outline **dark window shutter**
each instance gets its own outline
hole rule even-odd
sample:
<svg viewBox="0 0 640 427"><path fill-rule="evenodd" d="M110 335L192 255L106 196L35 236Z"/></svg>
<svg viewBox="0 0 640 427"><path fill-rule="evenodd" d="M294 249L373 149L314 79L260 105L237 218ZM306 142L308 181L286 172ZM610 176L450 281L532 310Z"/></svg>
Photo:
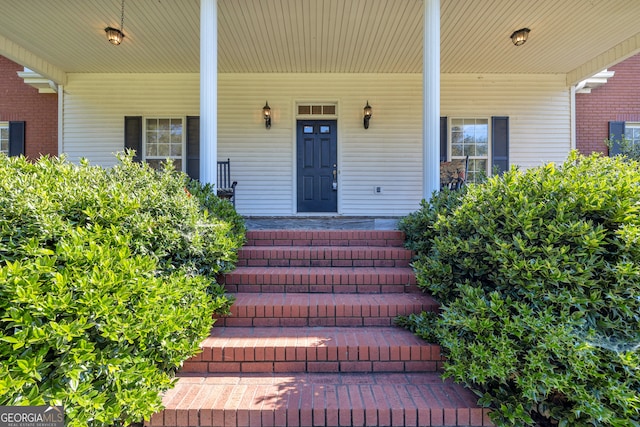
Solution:
<svg viewBox="0 0 640 427"><path fill-rule="evenodd" d="M9 156L19 156L25 154L25 121L10 121L9 124Z"/></svg>
<svg viewBox="0 0 640 427"><path fill-rule="evenodd" d="M443 162L447 161L448 153L448 134L447 117L440 117L440 161Z"/></svg>
<svg viewBox="0 0 640 427"><path fill-rule="evenodd" d="M625 121L610 121L609 124L609 138L613 143L609 151L609 156L613 156L621 154L621 144L620 144L624 137L625 131Z"/></svg>
<svg viewBox="0 0 640 427"><path fill-rule="evenodd" d="M125 116L124 129L124 145L126 149L134 150L135 154L133 158L135 162L142 162L142 116Z"/></svg>
<svg viewBox="0 0 640 427"><path fill-rule="evenodd" d="M186 173L193 179L199 179L199 144L199 116L188 116L186 119L186 163Z"/></svg>
<svg viewBox="0 0 640 427"><path fill-rule="evenodd" d="M501 116L503 117L492 117L492 159L491 163L492 171L496 169L498 174L508 170L509 166L509 117Z"/></svg>

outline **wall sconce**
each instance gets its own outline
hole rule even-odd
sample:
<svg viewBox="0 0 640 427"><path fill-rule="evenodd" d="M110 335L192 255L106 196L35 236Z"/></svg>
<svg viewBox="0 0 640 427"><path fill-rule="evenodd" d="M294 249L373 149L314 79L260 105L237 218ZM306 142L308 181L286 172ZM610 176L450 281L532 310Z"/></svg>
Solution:
<svg viewBox="0 0 640 427"><path fill-rule="evenodd" d="M268 104L268 100L262 110L263 114L263 117L265 121L265 127L270 130L271 124L271 109Z"/></svg>
<svg viewBox="0 0 640 427"><path fill-rule="evenodd" d="M511 36L510 37L512 41L515 46L520 46L524 44L527 40L530 29L526 28L521 29L513 32Z"/></svg>
<svg viewBox="0 0 640 427"><path fill-rule="evenodd" d="M119 45L123 41L124 35L123 31L124 13L124 0L122 0L121 7L121 22L120 29L110 27L104 28L109 42L114 45Z"/></svg>
<svg viewBox="0 0 640 427"><path fill-rule="evenodd" d="M364 119L364 129L368 129L369 127L369 122L372 115L372 108L367 101L366 105L365 105L363 113Z"/></svg>

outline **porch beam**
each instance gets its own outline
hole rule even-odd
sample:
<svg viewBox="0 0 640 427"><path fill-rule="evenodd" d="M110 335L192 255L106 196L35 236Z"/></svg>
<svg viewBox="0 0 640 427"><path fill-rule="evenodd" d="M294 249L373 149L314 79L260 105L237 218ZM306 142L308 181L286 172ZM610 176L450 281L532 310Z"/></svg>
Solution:
<svg viewBox="0 0 640 427"><path fill-rule="evenodd" d="M424 25L423 52L423 198L428 200L431 196L432 192L439 189L440 129L440 0L424 0Z"/></svg>
<svg viewBox="0 0 640 427"><path fill-rule="evenodd" d="M59 85L65 85L67 82L67 75L65 71L57 67L46 61L32 52L17 44L5 37L0 36L0 55L4 56L9 59L35 72Z"/></svg>
<svg viewBox="0 0 640 427"><path fill-rule="evenodd" d="M217 84L218 80L217 69L217 0L200 0L200 105L200 182L217 185Z"/></svg>

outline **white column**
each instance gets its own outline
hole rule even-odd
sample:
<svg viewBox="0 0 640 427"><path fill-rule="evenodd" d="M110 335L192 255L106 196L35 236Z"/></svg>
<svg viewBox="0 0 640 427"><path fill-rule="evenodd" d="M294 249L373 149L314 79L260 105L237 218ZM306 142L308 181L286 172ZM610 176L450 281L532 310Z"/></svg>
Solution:
<svg viewBox="0 0 640 427"><path fill-rule="evenodd" d="M218 79L217 72L217 0L200 0L200 105L200 182L217 185L217 83Z"/></svg>
<svg viewBox="0 0 640 427"><path fill-rule="evenodd" d="M424 0L424 28L423 51L423 197L428 200L431 196L432 192L439 189L440 127L440 0Z"/></svg>

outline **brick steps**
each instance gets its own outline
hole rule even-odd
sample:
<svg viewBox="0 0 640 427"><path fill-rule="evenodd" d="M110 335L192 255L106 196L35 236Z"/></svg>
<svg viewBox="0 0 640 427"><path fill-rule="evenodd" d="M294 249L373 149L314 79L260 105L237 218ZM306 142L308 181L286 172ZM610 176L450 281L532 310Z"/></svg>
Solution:
<svg viewBox="0 0 640 427"><path fill-rule="evenodd" d="M403 248L395 247L347 246L342 247L326 246L295 247L289 246L246 246L239 251L239 258L238 267L252 266L269 267L409 267L411 259L411 253Z"/></svg>
<svg viewBox="0 0 640 427"><path fill-rule="evenodd" d="M443 362L439 346L427 344L410 332L393 327L361 328L320 327L316 328L236 328L214 327L211 336L201 344L203 352L184 363L183 372L411 372L437 371Z"/></svg>
<svg viewBox="0 0 640 427"><path fill-rule="evenodd" d="M247 246L284 246L297 247L330 246L346 247L351 246L386 247L393 247L402 248L404 244L404 236L402 232L396 231L353 230L260 230L247 233Z"/></svg>
<svg viewBox="0 0 640 427"><path fill-rule="evenodd" d="M473 393L448 381L444 381L435 373L387 374L322 374L301 373L290 375L258 374L240 376L219 374L201 375L182 374L176 387L167 393L164 400L166 408L163 412L154 415L148 425L155 426L355 426L474 426L491 425L487 410L475 406L476 397Z"/></svg>
<svg viewBox="0 0 640 427"><path fill-rule="evenodd" d="M458 426L479 427L492 425L487 410L476 406L476 396L464 387L441 379L439 372L443 362L439 345L427 344L409 332L393 326L393 319L399 315L438 310L438 302L418 291L414 272L409 265L412 253L403 247L404 236L400 231L334 230L263 230L247 232L247 245L240 251L237 269L221 278L220 282L236 297L230 315L218 319L209 337L201 343L202 352L183 364L175 388L166 393L163 400L166 409L154 415L147 425L183 427L210 426Z"/></svg>
<svg viewBox="0 0 640 427"><path fill-rule="evenodd" d="M414 273L410 267L313 267L240 267L224 276L221 282L229 292L259 292L314 293L389 293L418 292Z"/></svg>
<svg viewBox="0 0 640 427"><path fill-rule="evenodd" d="M412 313L437 310L438 304L434 299L426 295L417 293L373 294L294 293L240 293L235 295L236 299L232 307L230 316L218 319L216 326L248 327L252 326L261 327L265 326L288 327L319 326L391 326L395 317Z"/></svg>

